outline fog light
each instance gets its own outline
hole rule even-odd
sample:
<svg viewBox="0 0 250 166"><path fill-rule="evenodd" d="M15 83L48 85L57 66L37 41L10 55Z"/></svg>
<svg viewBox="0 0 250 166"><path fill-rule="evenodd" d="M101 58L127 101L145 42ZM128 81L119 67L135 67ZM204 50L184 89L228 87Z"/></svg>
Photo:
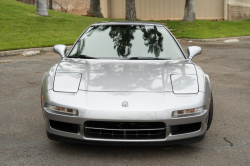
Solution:
<svg viewBox="0 0 250 166"><path fill-rule="evenodd" d="M63 113L67 114L76 115L78 114L78 111L75 109L66 108L55 106L48 104L47 103L47 108L52 111Z"/></svg>
<svg viewBox="0 0 250 166"><path fill-rule="evenodd" d="M205 106L197 108L193 109L189 109L183 110L174 111L172 115L174 117L189 116L200 114L202 114L205 110L206 112Z"/></svg>

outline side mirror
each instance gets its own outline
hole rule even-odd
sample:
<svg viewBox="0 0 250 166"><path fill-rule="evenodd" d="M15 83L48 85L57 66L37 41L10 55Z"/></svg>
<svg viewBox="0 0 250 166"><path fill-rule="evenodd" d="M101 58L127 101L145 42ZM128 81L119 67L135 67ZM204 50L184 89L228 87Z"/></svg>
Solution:
<svg viewBox="0 0 250 166"><path fill-rule="evenodd" d="M55 45L53 49L54 52L58 54L63 58L67 57L66 56L67 47L64 45L58 44L60 45Z"/></svg>
<svg viewBox="0 0 250 166"><path fill-rule="evenodd" d="M195 46L191 46L190 47L189 46L187 50L188 54L189 57L188 58L192 60L193 57L202 53L202 51L201 47Z"/></svg>

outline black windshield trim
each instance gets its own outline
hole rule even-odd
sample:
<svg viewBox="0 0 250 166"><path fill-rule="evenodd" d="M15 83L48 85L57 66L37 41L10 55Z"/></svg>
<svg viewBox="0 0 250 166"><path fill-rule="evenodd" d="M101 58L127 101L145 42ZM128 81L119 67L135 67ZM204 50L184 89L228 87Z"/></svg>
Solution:
<svg viewBox="0 0 250 166"><path fill-rule="evenodd" d="M82 59L97 60L124 60L122 61L126 60L129 61L136 60L134 61L142 60L146 60L144 61L149 60L169 60L167 61L172 60L182 60L180 59L169 59L165 58L167 59L163 58L154 58L148 57L150 58L144 57L138 59L122 58L116 57L118 58L114 57L108 57L92 58L86 58L70 57L66 57L70 59L76 58L74 59Z"/></svg>
<svg viewBox="0 0 250 166"><path fill-rule="evenodd" d="M99 59L99 58L87 56L88 55L80 55L76 56L71 56L67 58L75 58L88 59Z"/></svg>
<svg viewBox="0 0 250 166"><path fill-rule="evenodd" d="M173 60L170 58L163 58L149 57L131 57L129 58L123 58L123 60Z"/></svg>

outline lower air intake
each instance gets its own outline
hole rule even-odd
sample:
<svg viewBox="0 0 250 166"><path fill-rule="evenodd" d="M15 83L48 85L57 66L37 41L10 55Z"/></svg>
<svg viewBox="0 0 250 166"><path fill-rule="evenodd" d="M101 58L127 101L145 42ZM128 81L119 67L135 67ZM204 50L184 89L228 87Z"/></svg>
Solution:
<svg viewBox="0 0 250 166"><path fill-rule="evenodd" d="M201 126L201 122L197 123L196 123L181 125L171 126L171 129L170 130L172 135L184 134L187 133L194 132L200 130Z"/></svg>
<svg viewBox="0 0 250 166"><path fill-rule="evenodd" d="M75 124L67 123L56 121L50 120L50 124L51 128L62 131L67 132L74 133L78 133L79 131L79 125Z"/></svg>
<svg viewBox="0 0 250 166"><path fill-rule="evenodd" d="M159 122L104 122L92 121L88 121L84 123L84 136L87 138L91 138L112 139L164 139L166 136L166 128L165 123Z"/></svg>

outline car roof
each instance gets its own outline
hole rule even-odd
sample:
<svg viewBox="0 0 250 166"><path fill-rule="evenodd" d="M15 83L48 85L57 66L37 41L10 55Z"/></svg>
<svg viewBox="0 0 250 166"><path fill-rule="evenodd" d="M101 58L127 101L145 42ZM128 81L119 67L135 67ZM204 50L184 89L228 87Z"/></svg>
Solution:
<svg viewBox="0 0 250 166"><path fill-rule="evenodd" d="M91 25L92 26L107 25L144 25L159 26L164 26L164 25L160 23L150 22L134 21L114 21L110 22L98 22Z"/></svg>

